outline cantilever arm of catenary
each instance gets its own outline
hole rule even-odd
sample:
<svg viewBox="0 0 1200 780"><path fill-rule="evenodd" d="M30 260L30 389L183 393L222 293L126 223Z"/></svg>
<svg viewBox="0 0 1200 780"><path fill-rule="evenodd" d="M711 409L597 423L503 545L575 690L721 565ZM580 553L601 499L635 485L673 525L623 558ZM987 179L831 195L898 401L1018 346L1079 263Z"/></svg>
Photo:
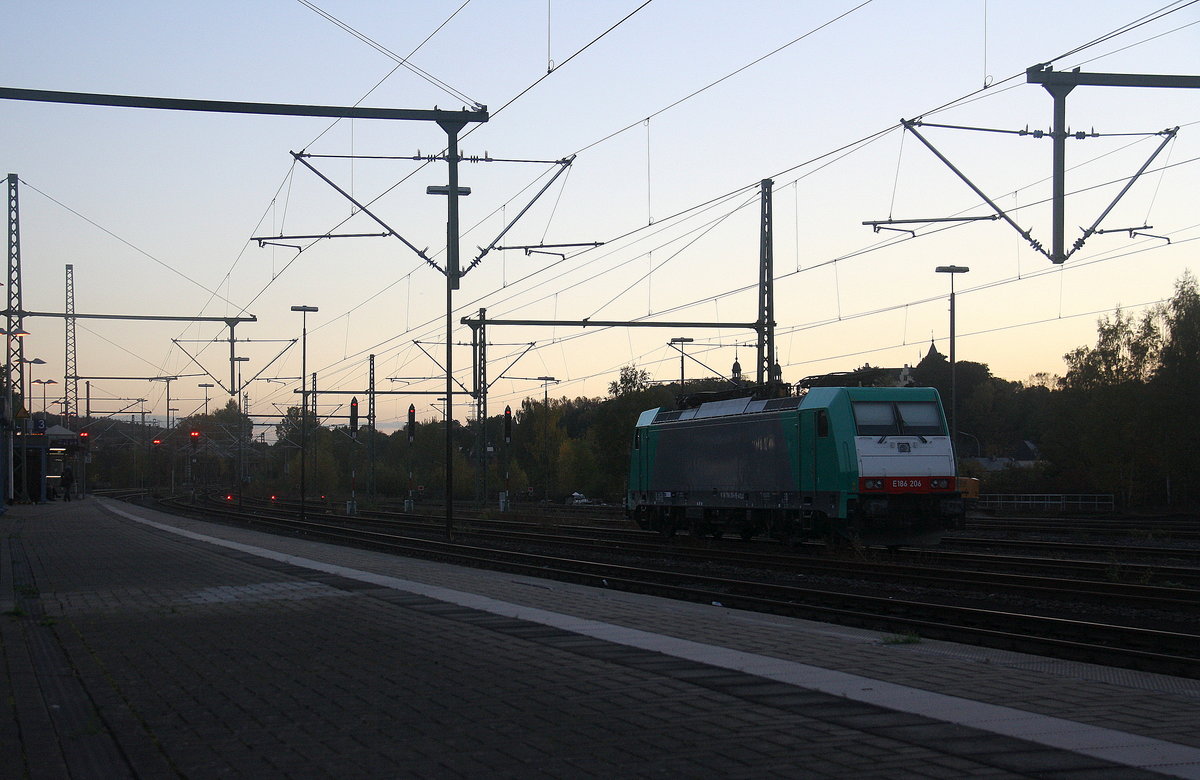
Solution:
<svg viewBox="0 0 1200 780"><path fill-rule="evenodd" d="M997 215L1011 226L1037 251L1050 259L1050 253L1045 250L1040 243L1032 238L1030 232L1019 227L998 204L993 201L960 171L923 136L915 129L916 125L920 124L920 120L907 120L902 119L901 124L919 140L940 160L991 208L995 211Z"/></svg>
<svg viewBox="0 0 1200 780"><path fill-rule="evenodd" d="M1099 225L1146 170L1154 160L1162 151L1170 141L1174 139L1179 128L1175 127L1160 132L1164 137L1162 142L1150 156L1138 171L1129 179L1124 188L1117 194L1109 205L1100 215L1091 226L1083 231L1083 235L1075 242L1072 248L1065 256L1069 257L1081 248L1087 239L1093 234L1098 232Z"/></svg>
<svg viewBox="0 0 1200 780"><path fill-rule="evenodd" d="M569 168L575 158L575 154L569 157L558 161L559 169L522 209L500 232L486 248L480 248L480 253L460 274L464 275L477 266L482 260L497 244L518 220L525 215L538 199L550 188L560 175Z"/></svg>
<svg viewBox="0 0 1200 780"><path fill-rule="evenodd" d="M445 365L425 349L421 342L413 341L414 345L419 349L444 372L446 371ZM452 380L466 395L474 397L474 393L470 390L460 381L456 377Z"/></svg>
<svg viewBox="0 0 1200 780"><path fill-rule="evenodd" d="M181 346L180 340L176 339L172 339L173 344L177 347L210 378L226 393L233 395L235 391L228 388L214 375L194 356L186 349Z"/></svg>
<svg viewBox="0 0 1200 780"><path fill-rule="evenodd" d="M425 250L418 248L343 189L322 173L305 159L306 153L290 152L296 161L300 162L359 209L385 229L389 234L397 238L428 264L443 274L448 273L426 254Z"/></svg>
<svg viewBox="0 0 1200 780"><path fill-rule="evenodd" d="M265 371L293 346L300 340L294 338L289 340L287 344L281 349L279 353L269 361L256 373L249 379L244 382L239 390L240 393L253 382L259 378Z"/></svg>
<svg viewBox="0 0 1200 780"><path fill-rule="evenodd" d="M507 367L500 372L492 382L488 383L487 388L490 389L499 379L504 378L504 375L507 371L512 369L520 359L530 351L535 345L534 343L529 343L522 352L515 357Z"/></svg>

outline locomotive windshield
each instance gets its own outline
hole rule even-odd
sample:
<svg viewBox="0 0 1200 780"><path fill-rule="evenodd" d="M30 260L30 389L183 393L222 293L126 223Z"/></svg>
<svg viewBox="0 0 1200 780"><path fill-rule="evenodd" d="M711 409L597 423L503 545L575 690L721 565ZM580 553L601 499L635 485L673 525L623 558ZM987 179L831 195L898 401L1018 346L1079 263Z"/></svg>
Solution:
<svg viewBox="0 0 1200 780"><path fill-rule="evenodd" d="M857 429L857 436L882 436L905 435L916 436L945 434L937 404L932 401L911 402L859 401L853 403L853 407Z"/></svg>

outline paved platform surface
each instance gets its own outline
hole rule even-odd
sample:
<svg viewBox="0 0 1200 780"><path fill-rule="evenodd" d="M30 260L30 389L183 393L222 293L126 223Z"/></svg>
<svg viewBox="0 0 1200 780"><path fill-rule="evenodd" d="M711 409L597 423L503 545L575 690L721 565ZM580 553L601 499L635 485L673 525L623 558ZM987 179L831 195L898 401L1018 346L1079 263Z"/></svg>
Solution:
<svg viewBox="0 0 1200 780"><path fill-rule="evenodd" d="M381 778L899 777L1200 778L1200 682L937 642L890 644L878 633L389 556L195 521L91 497L81 502L11 507L0 519L0 671L6 689L0 705L0 778L296 777Z"/></svg>

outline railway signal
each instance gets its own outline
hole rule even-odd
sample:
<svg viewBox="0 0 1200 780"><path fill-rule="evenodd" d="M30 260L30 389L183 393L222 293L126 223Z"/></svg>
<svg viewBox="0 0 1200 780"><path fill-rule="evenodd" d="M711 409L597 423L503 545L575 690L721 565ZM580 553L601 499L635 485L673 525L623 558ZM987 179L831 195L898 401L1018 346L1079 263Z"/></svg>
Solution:
<svg viewBox="0 0 1200 780"><path fill-rule="evenodd" d="M408 415L406 428L408 443L412 444L414 440L415 434L416 419L415 406L411 403L408 410Z"/></svg>
<svg viewBox="0 0 1200 780"><path fill-rule="evenodd" d="M353 397L350 404L350 430L353 434L357 432L359 425L359 405L356 397Z"/></svg>
<svg viewBox="0 0 1200 780"><path fill-rule="evenodd" d="M510 444L512 440L512 415L511 406L506 406L504 414L504 440L506 444Z"/></svg>

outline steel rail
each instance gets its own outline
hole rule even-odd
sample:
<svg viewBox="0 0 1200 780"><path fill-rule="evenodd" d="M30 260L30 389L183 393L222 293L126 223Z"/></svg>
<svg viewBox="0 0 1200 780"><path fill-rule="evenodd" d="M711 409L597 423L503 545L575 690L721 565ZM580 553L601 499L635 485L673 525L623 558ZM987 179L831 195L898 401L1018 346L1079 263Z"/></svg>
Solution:
<svg viewBox="0 0 1200 780"><path fill-rule="evenodd" d="M438 559L609 588L649 593L743 609L765 611L797 617L863 626L873 629L1051 655L1200 678L1200 634L1151 629L858 594L573 559L360 529L327 522L295 522L279 517L197 505L192 510L205 510L236 522L303 532L308 537L402 554L432 556ZM175 510L188 508L177 504Z"/></svg>

